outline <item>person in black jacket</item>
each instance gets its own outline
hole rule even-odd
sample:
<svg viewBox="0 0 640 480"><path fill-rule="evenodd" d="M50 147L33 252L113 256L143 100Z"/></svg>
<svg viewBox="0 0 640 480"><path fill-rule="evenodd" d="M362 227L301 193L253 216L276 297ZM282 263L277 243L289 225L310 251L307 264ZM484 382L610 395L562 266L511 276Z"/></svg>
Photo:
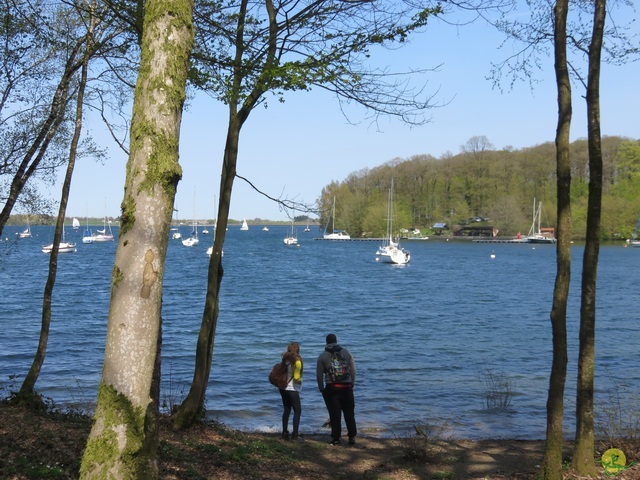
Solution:
<svg viewBox="0 0 640 480"><path fill-rule="evenodd" d="M350 445L354 445L357 432L355 416L355 402L353 390L356 378L356 369L353 357L347 349L338 345L336 334L329 334L326 338L326 349L318 356L316 373L318 387L323 396L330 417L331 433L331 445L341 445L341 417L344 415Z"/></svg>

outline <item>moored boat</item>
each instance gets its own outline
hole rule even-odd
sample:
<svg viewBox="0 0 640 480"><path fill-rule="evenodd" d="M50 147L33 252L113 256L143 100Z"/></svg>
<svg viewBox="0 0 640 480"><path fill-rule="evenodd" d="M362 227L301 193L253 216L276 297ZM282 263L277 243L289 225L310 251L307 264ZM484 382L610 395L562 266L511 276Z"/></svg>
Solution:
<svg viewBox="0 0 640 480"><path fill-rule="evenodd" d="M551 227L547 228L542 228L540 227L542 212L542 202L539 202L536 209L536 201L534 197L533 210L533 221L529 232L526 238L529 243L542 244L552 244L556 243L555 233L555 229Z"/></svg>
<svg viewBox="0 0 640 480"><path fill-rule="evenodd" d="M63 226L62 233L62 240L59 244L58 253L71 253L76 252L76 244L71 242L66 242L65 237L65 229ZM42 247L42 252L48 254L52 252L54 247L54 243Z"/></svg>
<svg viewBox="0 0 640 480"><path fill-rule="evenodd" d="M183 239L182 242L183 246L189 247L193 247L199 245L198 230L197 222L195 218L196 210L195 189L194 192L194 207L193 228L190 237Z"/></svg>
<svg viewBox="0 0 640 480"><path fill-rule="evenodd" d="M376 261L384 263L390 263L402 265L409 263L411 256L409 251L401 248L398 241L394 241L393 236L393 218L394 214L393 203L393 179L392 179L388 197L387 225L386 230L386 235L383 241L383 245L379 247L376 253Z"/></svg>
<svg viewBox="0 0 640 480"><path fill-rule="evenodd" d="M350 235L346 231L342 230L335 230L335 197L334 195L333 201L332 212L325 228L323 236L324 240L350 240ZM333 225L331 231L328 231L329 221Z"/></svg>
<svg viewBox="0 0 640 480"><path fill-rule="evenodd" d="M284 244L287 245L297 245L298 243L297 234L294 228L294 223L292 220L291 226L291 230L289 234L284 238Z"/></svg>
<svg viewBox="0 0 640 480"><path fill-rule="evenodd" d="M31 238L32 236L30 228L30 222L28 214L27 216L27 224L25 229L17 234L19 238Z"/></svg>
<svg viewBox="0 0 640 480"><path fill-rule="evenodd" d="M98 229L97 234L93 236L93 242L105 242L114 241L114 237L111 226L111 221L104 217L103 224L103 230Z"/></svg>
<svg viewBox="0 0 640 480"><path fill-rule="evenodd" d="M639 241L637 237L640 229L640 217L639 215L634 232L631 238L632 239L627 240L627 243L636 248L640 248L640 239Z"/></svg>

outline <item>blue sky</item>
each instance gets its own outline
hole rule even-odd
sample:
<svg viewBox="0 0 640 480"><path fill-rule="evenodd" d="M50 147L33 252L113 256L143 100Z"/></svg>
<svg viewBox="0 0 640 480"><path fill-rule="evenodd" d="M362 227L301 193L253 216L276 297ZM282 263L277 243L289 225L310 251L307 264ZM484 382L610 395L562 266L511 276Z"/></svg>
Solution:
<svg viewBox="0 0 640 480"><path fill-rule="evenodd" d="M429 111L431 121L423 126L410 128L393 119L383 119L375 127L366 121L351 126L343 117L336 99L319 89L289 94L284 104L269 96L268 109L258 107L250 116L241 133L238 172L273 197L284 196L308 203L317 201L323 187L334 180L343 181L351 172L375 167L393 159L429 153L437 158L448 152L456 154L472 136L486 136L495 148L523 148L554 140L557 108L552 58L545 59L539 82L532 91L528 84L519 83L510 91L499 92L488 79L491 62L497 62L508 56L508 50L499 49L502 37L489 27L478 25L456 29L450 26L434 25L433 29L399 51L381 53L373 61L397 69L410 65L429 68L442 64L438 71L428 74L426 92L437 94L433 102L449 104ZM190 219L195 215L199 219L214 217L214 201L218 193L227 117L226 107L201 94L192 101L183 117L180 151L183 174L175 203L179 218ZM119 216L123 191L126 156L111 145L109 160L103 165L84 158L76 166L67 212L68 216ZM601 80L601 126L603 135L618 135L640 139L640 98L637 87L640 76L640 66L637 62L621 67L603 65ZM287 215L239 179L234 184L230 217L237 220L259 218L286 221ZM586 111L581 89L575 88L572 139L586 138ZM97 140L107 138L99 124L88 125ZM363 120L364 113L355 108L349 111L351 120ZM58 190L51 191L57 198Z"/></svg>

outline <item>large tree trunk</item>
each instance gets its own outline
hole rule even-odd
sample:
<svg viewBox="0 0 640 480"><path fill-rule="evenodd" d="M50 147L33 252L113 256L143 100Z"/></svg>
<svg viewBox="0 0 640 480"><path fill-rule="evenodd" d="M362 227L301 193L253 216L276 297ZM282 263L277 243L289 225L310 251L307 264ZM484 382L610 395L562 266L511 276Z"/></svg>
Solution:
<svg viewBox="0 0 640 480"><path fill-rule="evenodd" d="M162 282L176 187L181 177L181 169L178 160L179 134L190 53L193 45L192 0L148 0L146 4L142 39L140 68L135 92L131 130L131 143L122 208L121 226L112 278L112 286L104 364L93 425L82 460L81 478L118 478L123 479L156 478L158 474L157 455L158 438L157 421L159 392Z"/></svg>
<svg viewBox="0 0 640 480"><path fill-rule="evenodd" d="M87 82L87 76L89 57L89 47L87 47L84 54L76 102L75 124L74 133L70 146L69 159L63 186L54 239L54 247L50 255L49 270L43 297L41 329L37 350L31 367L20 389L20 397L27 396L33 397L35 393L35 385L45 358L48 341L48 337L51 318L51 303L57 273L58 249L62 234L70 188L82 127L84 94Z"/></svg>
<svg viewBox="0 0 640 480"><path fill-rule="evenodd" d="M606 0L596 0L595 5L593 31L589 52L589 64L587 88L588 136L589 158L589 190L586 239L583 262L580 319L580 339L578 369L576 411L576 433L572 468L581 476L596 474L594 455L594 407L593 403L595 367L596 284L599 253L602 193L602 179L603 165L601 143L599 98L599 84L602 44L606 12Z"/></svg>
<svg viewBox="0 0 640 480"><path fill-rule="evenodd" d="M570 129L572 113L570 80L567 64L566 41L566 26L569 4L568 0L557 0L554 13L554 32L555 68L557 88L558 118L556 134L557 208L557 273L554 289L552 310L550 315L553 335L553 356L547 403L547 427L544 457L538 475L543 479L561 480L562 474L564 393L567 368L567 344L566 321L567 304L570 282L571 263L570 242L571 221L570 202L571 171L570 158Z"/></svg>

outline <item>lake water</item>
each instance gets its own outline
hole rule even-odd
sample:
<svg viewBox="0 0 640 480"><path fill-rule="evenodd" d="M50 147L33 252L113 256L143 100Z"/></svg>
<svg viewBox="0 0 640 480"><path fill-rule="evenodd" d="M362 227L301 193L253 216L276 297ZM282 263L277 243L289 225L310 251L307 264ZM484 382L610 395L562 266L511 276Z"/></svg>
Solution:
<svg viewBox="0 0 640 480"><path fill-rule="evenodd" d="M470 438L545 438L545 409L551 358L550 308L556 267L554 246L518 244L485 244L433 240L402 243L412 254L411 264L403 266L375 263L376 242L330 242L313 240L319 233L298 228L299 247L284 246L288 226L271 227L268 233L253 225L248 232L230 226L224 248L225 270L211 376L206 401L208 415L240 430L279 431L281 408L279 392L267 382L267 374L289 341L299 341L305 365L301 432L322 432L327 413L315 383L315 363L327 333L336 333L340 343L351 351L357 363L356 414L361 435L390 436L412 433L414 424L446 425L454 436ZM77 253L60 255L47 357L37 385L38 391L62 405L92 409L100 377L110 294L109 285L117 243L82 245L79 233L67 229L67 239L78 241ZM33 239L14 240L19 227L7 227L2 235L10 240L0 243L0 394L19 386L30 366L38 342L42 299L49 258L40 247L52 241L52 227L32 227ZM613 245L601 247L598 281L597 338L597 407L605 410L610 392L633 392L640 380L637 274L640 270L640 250ZM205 252L214 237L202 234L199 247L188 248L170 239L165 277L163 316L162 402L180 401L188 390L193 373L194 351L204 303L208 258ZM572 289L568 315L569 357L565 422L567 435L572 435L576 370L582 246L575 245L573 251ZM513 392L508 409L486 408L487 380L504 380Z"/></svg>

